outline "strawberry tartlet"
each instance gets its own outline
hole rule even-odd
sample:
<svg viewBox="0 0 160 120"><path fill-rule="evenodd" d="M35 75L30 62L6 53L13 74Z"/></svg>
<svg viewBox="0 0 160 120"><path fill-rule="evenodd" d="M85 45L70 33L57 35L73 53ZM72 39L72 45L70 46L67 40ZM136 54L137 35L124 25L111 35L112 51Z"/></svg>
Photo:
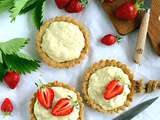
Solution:
<svg viewBox="0 0 160 120"><path fill-rule="evenodd" d="M92 67L87 70L84 76L84 79L82 89L84 96L84 98L89 106L92 108L97 110L97 111L106 113L111 112L118 112L122 110L124 110L125 107L129 106L132 100L133 95L134 91L133 75L129 68L128 69L127 65L121 63L115 60L103 60L93 65L92 66Z"/></svg>
<svg viewBox="0 0 160 120"><path fill-rule="evenodd" d="M73 88L65 84L57 82L53 82L55 83L50 83L46 85L41 86L36 93L35 93L33 98L32 98L30 106L31 120L83 120L84 108L84 106L82 102L82 98L80 96L79 92L78 92Z"/></svg>

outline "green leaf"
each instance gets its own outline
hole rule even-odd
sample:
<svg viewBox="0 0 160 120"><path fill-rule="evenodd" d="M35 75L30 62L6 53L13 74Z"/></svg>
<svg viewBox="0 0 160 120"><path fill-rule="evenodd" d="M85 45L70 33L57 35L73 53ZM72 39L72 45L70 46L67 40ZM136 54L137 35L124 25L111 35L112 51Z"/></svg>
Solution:
<svg viewBox="0 0 160 120"><path fill-rule="evenodd" d="M0 50L5 54L13 54L17 52L28 43L28 40L24 38L16 38L11 40L10 40L6 42L0 42Z"/></svg>
<svg viewBox="0 0 160 120"><path fill-rule="evenodd" d="M38 30L39 28L40 30L40 27L43 23L44 12L46 3L46 0L39 0L39 2L38 2L36 7L33 12L33 19L34 23Z"/></svg>
<svg viewBox="0 0 160 120"><path fill-rule="evenodd" d="M23 58L31 61L35 61L35 59L30 56L23 53L18 52L18 53L15 54L21 58Z"/></svg>
<svg viewBox="0 0 160 120"><path fill-rule="evenodd" d="M2 81L4 76L7 72L7 66L4 64L0 63L0 81Z"/></svg>
<svg viewBox="0 0 160 120"><path fill-rule="evenodd" d="M11 21L11 22L14 21L19 14L21 10L22 10L25 5L29 0L14 0L14 4L12 9L11 7L10 13L11 11L11 15L10 16L12 20Z"/></svg>
<svg viewBox="0 0 160 120"><path fill-rule="evenodd" d="M36 5L38 1L39 0L29 0L20 12L19 14L24 14L36 7Z"/></svg>
<svg viewBox="0 0 160 120"><path fill-rule="evenodd" d="M4 60L6 64L9 69L17 72L21 74L30 73L33 71L34 71L40 67L39 62L40 61L34 60L29 60L28 58L26 59L17 55L4 55Z"/></svg>
<svg viewBox="0 0 160 120"><path fill-rule="evenodd" d="M6 10L11 8L13 5L13 0L0 0L0 12L2 12Z"/></svg>
<svg viewBox="0 0 160 120"><path fill-rule="evenodd" d="M0 63L3 63L2 52L0 50Z"/></svg>

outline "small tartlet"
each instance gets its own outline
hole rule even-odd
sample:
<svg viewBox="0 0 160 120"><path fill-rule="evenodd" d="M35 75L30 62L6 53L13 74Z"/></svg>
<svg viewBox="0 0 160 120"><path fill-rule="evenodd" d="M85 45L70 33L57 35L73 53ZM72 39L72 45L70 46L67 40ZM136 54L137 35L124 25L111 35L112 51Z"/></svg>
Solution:
<svg viewBox="0 0 160 120"><path fill-rule="evenodd" d="M83 101L81 97L79 92L74 88L70 86L67 84L62 83L57 81L54 81L56 82L46 84L45 86L50 88L55 87L60 87L65 88L74 92L75 93L76 93L79 106L80 106L79 118L76 120L84 120L84 106ZM35 115L34 112L34 105L37 99L36 97L36 93L35 92L31 100L29 107L29 111L31 116L31 120L37 120Z"/></svg>
<svg viewBox="0 0 160 120"><path fill-rule="evenodd" d="M121 63L121 62L114 60L103 60L99 61L100 62L94 64L87 70L86 71L84 75L82 86L82 91L84 99L84 101L85 101L87 105L96 110L99 112L108 113L118 113L122 111L131 104L133 96L134 96L134 79L133 81L134 77L133 72L129 69L127 65ZM131 83L130 93L128 94L127 99L124 104L124 105L118 107L111 110L106 110L104 109L98 104L89 96L88 91L89 81L92 74L94 73L98 70L106 67L111 67L109 66L120 68L127 76L128 74L128 77Z"/></svg>
<svg viewBox="0 0 160 120"><path fill-rule="evenodd" d="M47 63L49 66L57 68L69 68L75 66L76 64L80 64L81 62L89 52L90 44L90 34L88 29L81 23L75 19L67 16L59 16L57 17L56 17L46 21L41 27L39 31L37 32L36 37L36 48L39 55L45 63ZM79 27L80 30L83 34L85 41L85 45L80 54L79 58L78 58L71 60L63 62L58 62L49 57L42 49L41 45L42 43L42 38L46 30L53 22L66 22L71 23Z"/></svg>

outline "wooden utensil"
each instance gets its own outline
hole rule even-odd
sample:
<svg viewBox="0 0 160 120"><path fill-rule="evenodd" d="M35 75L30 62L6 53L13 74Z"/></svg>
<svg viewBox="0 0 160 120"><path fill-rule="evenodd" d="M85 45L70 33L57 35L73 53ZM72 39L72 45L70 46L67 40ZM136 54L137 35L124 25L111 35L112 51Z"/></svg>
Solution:
<svg viewBox="0 0 160 120"><path fill-rule="evenodd" d="M160 54L160 0L152 0L152 7L150 19L149 27L148 31L151 42L154 49L159 56Z"/></svg>
<svg viewBox="0 0 160 120"><path fill-rule="evenodd" d="M140 64L144 51L145 43L146 43L146 39L148 28L150 16L150 9L148 9L146 13L145 13L143 18L141 24L138 35L137 40L136 49L134 59L135 63Z"/></svg>

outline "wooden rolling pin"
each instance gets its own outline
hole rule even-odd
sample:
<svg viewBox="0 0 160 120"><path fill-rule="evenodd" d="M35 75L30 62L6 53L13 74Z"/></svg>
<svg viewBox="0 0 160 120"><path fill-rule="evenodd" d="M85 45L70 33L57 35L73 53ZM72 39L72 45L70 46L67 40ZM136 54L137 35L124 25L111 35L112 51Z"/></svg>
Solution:
<svg viewBox="0 0 160 120"><path fill-rule="evenodd" d="M135 63L140 64L142 56L143 56L145 46L147 33L148 29L150 14L150 9L148 9L146 13L145 13L141 23L140 29L138 35L137 41L135 54L134 59Z"/></svg>

